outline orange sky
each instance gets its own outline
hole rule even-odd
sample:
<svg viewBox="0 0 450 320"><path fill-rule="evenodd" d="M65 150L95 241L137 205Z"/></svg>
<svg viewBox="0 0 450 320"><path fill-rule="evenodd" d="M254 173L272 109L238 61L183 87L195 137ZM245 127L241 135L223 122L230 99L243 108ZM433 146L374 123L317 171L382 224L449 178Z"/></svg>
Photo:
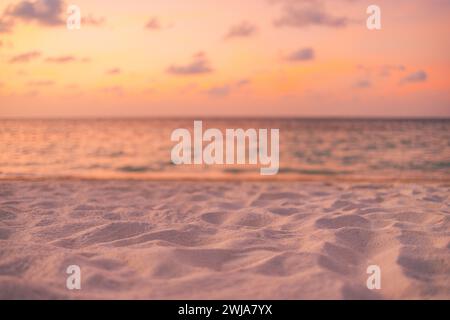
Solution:
<svg viewBox="0 0 450 320"><path fill-rule="evenodd" d="M333 0L156 0L148 1L132 0L122 1L74 0L69 3L80 7L84 19L81 30L70 31L66 28L67 4L59 0L17 1L5 0L0 5L0 117L74 117L97 116L105 117L176 116L363 116L450 117L450 0L399 0L395 1ZM366 7L376 2L382 9L382 31L369 31L366 27Z"/></svg>

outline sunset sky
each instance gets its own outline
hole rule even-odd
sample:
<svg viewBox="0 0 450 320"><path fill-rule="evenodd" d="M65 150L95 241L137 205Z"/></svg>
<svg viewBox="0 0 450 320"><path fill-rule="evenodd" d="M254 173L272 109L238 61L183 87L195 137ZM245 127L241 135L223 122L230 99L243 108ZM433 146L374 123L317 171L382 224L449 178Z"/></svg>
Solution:
<svg viewBox="0 0 450 320"><path fill-rule="evenodd" d="M74 0L69 3L58 0L19 1L1 0L0 5L0 117L90 117L192 116L354 116L450 117L450 0L230 0L224 1L202 0L130 0L124 1ZM370 4L380 5L382 15L382 30L370 31L366 28L367 8ZM70 3L81 7L82 29L70 31L66 28L67 8Z"/></svg>

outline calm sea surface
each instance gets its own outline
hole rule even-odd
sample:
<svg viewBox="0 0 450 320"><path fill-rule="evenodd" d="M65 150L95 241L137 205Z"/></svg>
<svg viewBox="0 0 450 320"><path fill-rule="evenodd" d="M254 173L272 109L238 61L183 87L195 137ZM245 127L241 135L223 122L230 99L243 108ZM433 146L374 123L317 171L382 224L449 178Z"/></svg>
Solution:
<svg viewBox="0 0 450 320"><path fill-rule="evenodd" d="M140 178L144 179L185 178L260 178L258 166L176 166L171 163L170 152L175 143L170 140L171 132L177 128L193 129L193 119L185 120L150 119L136 120L125 119L121 120L0 120L0 179L21 178L63 177L86 178ZM323 120L313 119L267 120L247 119L203 120L204 128L220 128L223 132L227 128L280 128L280 170L277 178L309 179L313 178L330 179L336 178L351 179L415 179L450 180L450 120Z"/></svg>

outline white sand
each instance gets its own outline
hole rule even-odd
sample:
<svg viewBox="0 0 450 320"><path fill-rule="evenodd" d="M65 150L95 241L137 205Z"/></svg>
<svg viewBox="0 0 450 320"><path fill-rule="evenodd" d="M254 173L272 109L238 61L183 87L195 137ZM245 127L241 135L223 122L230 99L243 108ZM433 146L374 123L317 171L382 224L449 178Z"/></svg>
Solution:
<svg viewBox="0 0 450 320"><path fill-rule="evenodd" d="M33 298L68 298L233 299L388 298L433 298L450 299L450 184L384 184L265 183L250 182L242 183L218 182L214 183L122 181L2 181L0 185L0 299ZM66 267L72 264L80 265L82 273L82 288L79 292L66 290ZM366 286L366 267L372 264L380 265L382 274L381 290L368 290Z"/></svg>

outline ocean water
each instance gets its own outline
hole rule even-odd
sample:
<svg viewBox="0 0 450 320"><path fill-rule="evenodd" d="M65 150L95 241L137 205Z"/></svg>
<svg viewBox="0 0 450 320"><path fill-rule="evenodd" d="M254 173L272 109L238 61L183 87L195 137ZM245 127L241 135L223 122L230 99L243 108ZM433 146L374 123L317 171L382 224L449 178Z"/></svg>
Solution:
<svg viewBox="0 0 450 320"><path fill-rule="evenodd" d="M176 143L170 140L172 130L179 128L193 129L193 119L145 119L81 120L0 120L0 179L15 179L67 177L76 178L192 179L261 179L259 166L195 165L173 165L170 157L171 149ZM280 169L278 175L270 179L316 179L395 180L400 179L423 180L450 180L450 120L368 120L346 119L284 119L280 120L244 119L202 119L204 128L234 129L239 128L276 128L280 129Z"/></svg>

